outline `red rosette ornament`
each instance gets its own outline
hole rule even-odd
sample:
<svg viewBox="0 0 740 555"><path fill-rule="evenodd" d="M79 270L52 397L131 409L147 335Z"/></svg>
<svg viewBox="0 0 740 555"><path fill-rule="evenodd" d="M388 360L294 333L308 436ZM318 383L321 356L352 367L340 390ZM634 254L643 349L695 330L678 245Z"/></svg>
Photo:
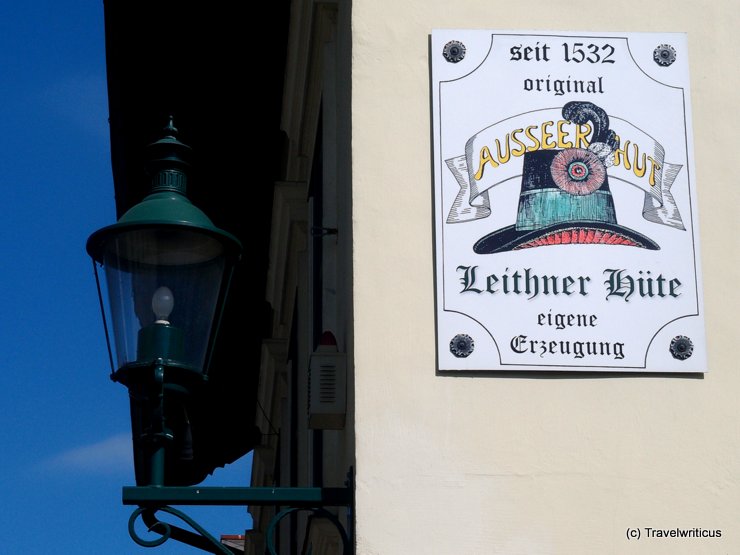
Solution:
<svg viewBox="0 0 740 555"><path fill-rule="evenodd" d="M559 152L552 161L550 168L552 179L560 189L574 195L584 196L590 194L600 188L604 182L606 175L606 168L598 156L589 150L578 148L571 148Z"/></svg>

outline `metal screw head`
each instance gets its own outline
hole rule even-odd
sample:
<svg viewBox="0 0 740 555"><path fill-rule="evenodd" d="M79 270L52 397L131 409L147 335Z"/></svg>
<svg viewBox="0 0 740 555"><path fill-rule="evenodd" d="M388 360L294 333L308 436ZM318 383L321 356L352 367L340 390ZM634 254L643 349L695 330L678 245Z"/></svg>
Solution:
<svg viewBox="0 0 740 555"><path fill-rule="evenodd" d="M474 350L474 341L468 334L456 334L450 342L450 351L455 357L462 358L468 357Z"/></svg>
<svg viewBox="0 0 740 555"><path fill-rule="evenodd" d="M669 349L673 357L679 360L686 360L693 354L693 342L687 336L676 336L671 342Z"/></svg>
<svg viewBox="0 0 740 555"><path fill-rule="evenodd" d="M661 66L666 67L670 65L675 62L677 54L675 49L671 45L667 44L662 44L655 48L653 54L653 58L656 63Z"/></svg>
<svg viewBox="0 0 740 555"><path fill-rule="evenodd" d="M454 40L449 42L444 46L442 54L447 61L451 63L457 63L463 59L464 59L466 53L466 49L463 43Z"/></svg>

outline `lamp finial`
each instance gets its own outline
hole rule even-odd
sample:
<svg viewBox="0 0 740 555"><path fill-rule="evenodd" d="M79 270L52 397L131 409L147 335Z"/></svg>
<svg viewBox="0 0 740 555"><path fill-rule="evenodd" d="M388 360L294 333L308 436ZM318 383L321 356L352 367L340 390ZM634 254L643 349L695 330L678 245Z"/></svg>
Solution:
<svg viewBox="0 0 740 555"><path fill-rule="evenodd" d="M188 160L191 148L177 139L178 130L174 125L174 117L169 114L167 125L162 129L163 136L157 141L149 145L150 159L149 166L152 177L152 192L171 191L185 195L187 184L187 170L189 166Z"/></svg>
<svg viewBox="0 0 740 555"><path fill-rule="evenodd" d="M170 114L168 117L168 121L167 125L163 129L168 137L176 138L177 132L178 134L178 129L174 125L173 121L174 117Z"/></svg>

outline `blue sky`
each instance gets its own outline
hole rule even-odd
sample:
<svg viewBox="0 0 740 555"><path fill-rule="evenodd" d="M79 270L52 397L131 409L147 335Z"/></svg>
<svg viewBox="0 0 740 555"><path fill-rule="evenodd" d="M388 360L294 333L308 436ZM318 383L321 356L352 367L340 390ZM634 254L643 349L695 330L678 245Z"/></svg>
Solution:
<svg viewBox="0 0 740 555"><path fill-rule="evenodd" d="M3 269L0 273L0 447L0 498L3 508L0 526L3 554L65 554L199 553L173 541L153 550L138 547L128 536L127 521L132 509L120 504L121 486L133 483L127 391L111 381L91 262L84 249L89 233L116 220L110 163L102 1L67 0L34 2L3 2L0 7L0 232L3 248ZM195 508L187 510L213 534L242 532L251 522L244 508ZM250 461L246 458L215 474L210 485L247 485Z"/></svg>

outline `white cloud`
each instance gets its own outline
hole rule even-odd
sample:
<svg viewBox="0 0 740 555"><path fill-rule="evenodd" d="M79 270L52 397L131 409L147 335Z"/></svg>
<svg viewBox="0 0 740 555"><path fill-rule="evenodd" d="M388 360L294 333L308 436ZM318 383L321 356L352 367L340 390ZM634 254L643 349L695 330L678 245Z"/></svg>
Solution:
<svg viewBox="0 0 740 555"><path fill-rule="evenodd" d="M111 474L130 470L133 466L132 443L130 434L122 433L92 444L69 449L51 457L43 462L42 466L47 469L75 470L103 474Z"/></svg>

